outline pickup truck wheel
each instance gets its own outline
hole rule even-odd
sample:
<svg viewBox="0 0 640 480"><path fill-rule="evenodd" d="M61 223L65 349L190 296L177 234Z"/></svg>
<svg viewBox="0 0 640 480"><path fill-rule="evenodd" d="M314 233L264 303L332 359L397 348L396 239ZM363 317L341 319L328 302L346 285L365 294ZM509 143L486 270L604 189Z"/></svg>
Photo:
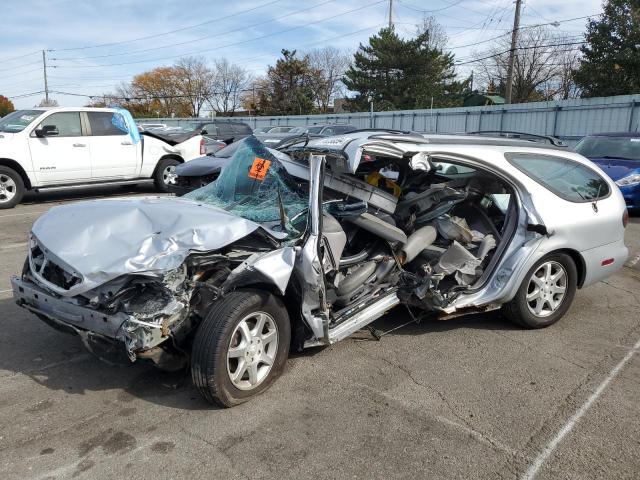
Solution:
<svg viewBox="0 0 640 480"><path fill-rule="evenodd" d="M25 190L24 184L21 176L11 168L0 166L0 209L6 209L15 207L21 200L24 194Z"/></svg>
<svg viewBox="0 0 640 480"><path fill-rule="evenodd" d="M564 316L571 304L577 288L577 269L573 260L570 256L562 253L555 253L547 256L537 262L529 271L514 298L502 307L503 313L511 320L527 328L542 328L551 325Z"/></svg>
<svg viewBox="0 0 640 480"><path fill-rule="evenodd" d="M195 385L206 400L224 407L230 407L244 402L266 390L282 372L288 355L291 332L290 323L286 308L278 298L267 292L255 290L234 291L214 303L197 331L193 345L191 360L192 379Z"/></svg>
<svg viewBox="0 0 640 480"><path fill-rule="evenodd" d="M167 159L161 160L156 169L154 176L154 181L156 188L159 192L166 193L169 191L168 185L175 184L175 167L181 163L177 160L171 158Z"/></svg>

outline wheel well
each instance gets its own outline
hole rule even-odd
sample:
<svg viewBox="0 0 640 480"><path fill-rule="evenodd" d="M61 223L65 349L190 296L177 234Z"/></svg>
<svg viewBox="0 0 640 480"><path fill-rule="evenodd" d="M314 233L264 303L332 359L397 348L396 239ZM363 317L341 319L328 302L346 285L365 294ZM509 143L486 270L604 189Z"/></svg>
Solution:
<svg viewBox="0 0 640 480"><path fill-rule="evenodd" d="M577 287L580 288L583 286L585 280L586 274L586 265L584 260L582 256L578 251L571 249L560 249L551 253L564 253L570 256L574 262L576 266L577 271L578 275L577 283Z"/></svg>
<svg viewBox="0 0 640 480"><path fill-rule="evenodd" d="M10 159L0 158L0 166L5 166L14 170L20 175L22 179L26 189L31 189L32 187L30 180L26 172L19 163L15 161Z"/></svg>
<svg viewBox="0 0 640 480"><path fill-rule="evenodd" d="M158 161L155 168L154 169L153 175L154 177L157 172L160 164L163 160L168 159L173 159L177 160L180 163L184 163L184 159L178 155L174 154L168 154L163 156L158 160Z"/></svg>

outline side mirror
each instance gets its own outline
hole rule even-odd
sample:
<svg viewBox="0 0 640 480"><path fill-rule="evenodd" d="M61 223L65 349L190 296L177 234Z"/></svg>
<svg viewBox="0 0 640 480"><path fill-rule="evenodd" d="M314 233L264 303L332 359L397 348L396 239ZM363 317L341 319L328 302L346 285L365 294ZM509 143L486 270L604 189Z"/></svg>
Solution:
<svg viewBox="0 0 640 480"><path fill-rule="evenodd" d="M34 133L35 133L37 137L41 138L49 136L55 136L59 135L59 131L55 125L45 125L40 129L36 129Z"/></svg>

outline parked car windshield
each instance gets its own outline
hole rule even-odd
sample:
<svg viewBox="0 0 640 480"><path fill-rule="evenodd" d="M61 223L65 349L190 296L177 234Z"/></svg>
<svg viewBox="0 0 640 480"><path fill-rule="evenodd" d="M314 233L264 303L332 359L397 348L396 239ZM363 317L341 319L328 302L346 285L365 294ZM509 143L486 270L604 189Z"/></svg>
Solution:
<svg viewBox="0 0 640 480"><path fill-rule="evenodd" d="M575 146L575 151L586 157L593 158L614 158L634 160L640 160L640 137L623 137L601 136L586 136Z"/></svg>
<svg viewBox="0 0 640 480"><path fill-rule="evenodd" d="M291 239L300 234L300 228L306 224L306 215L301 215L296 218L295 226L290 221L299 214L306 211L308 207L308 197L307 186L287 173L283 165L270 150L253 136L238 142L237 151L230 159L217 180L201 188L189 193L183 197L216 206L241 217L260 223L274 230L285 231ZM283 212L285 229L282 228Z"/></svg>
<svg viewBox="0 0 640 480"><path fill-rule="evenodd" d="M0 132L13 133L21 132L23 130L44 112L40 110L19 110L11 113L0 119Z"/></svg>

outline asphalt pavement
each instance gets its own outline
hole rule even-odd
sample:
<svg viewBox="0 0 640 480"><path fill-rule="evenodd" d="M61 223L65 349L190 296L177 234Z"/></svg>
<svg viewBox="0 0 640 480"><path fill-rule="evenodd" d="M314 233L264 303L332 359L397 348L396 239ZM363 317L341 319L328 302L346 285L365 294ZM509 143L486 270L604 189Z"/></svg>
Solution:
<svg viewBox="0 0 640 480"><path fill-rule="evenodd" d="M640 478L640 310L640 218L633 218L626 235L631 254L628 264L613 277L578 292L569 313L553 327L534 331L521 329L495 313L406 326L375 340L362 332L329 348L317 349L291 357L284 375L261 397L232 409L216 409L203 401L187 377L164 374L144 365L113 366L103 363L84 351L78 338L55 331L13 303L8 277L22 270L30 225L51 206L97 196L95 191L30 196L24 205L0 212L0 479L84 478L201 479L363 478L563 479ZM376 323L377 329L388 330L409 319L401 308ZM151 191L106 189L97 195L147 195Z"/></svg>

